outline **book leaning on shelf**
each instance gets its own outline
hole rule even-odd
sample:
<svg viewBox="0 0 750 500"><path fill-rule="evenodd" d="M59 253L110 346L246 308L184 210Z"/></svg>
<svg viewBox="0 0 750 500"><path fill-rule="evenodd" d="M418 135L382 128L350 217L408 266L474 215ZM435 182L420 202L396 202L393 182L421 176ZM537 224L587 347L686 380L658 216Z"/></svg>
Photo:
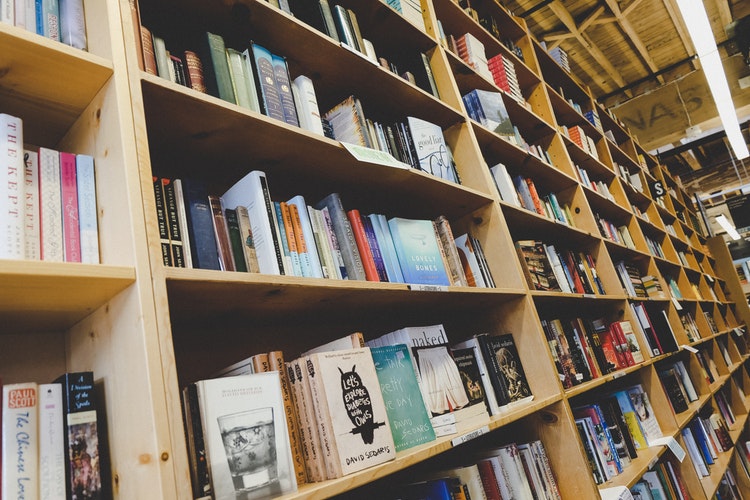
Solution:
<svg viewBox="0 0 750 500"><path fill-rule="evenodd" d="M20 118L0 113L0 158L4 164L0 193L1 217L0 258L70 262L99 263L98 220L96 195L94 159L91 155L62 152L44 147L23 146L23 124Z"/></svg>

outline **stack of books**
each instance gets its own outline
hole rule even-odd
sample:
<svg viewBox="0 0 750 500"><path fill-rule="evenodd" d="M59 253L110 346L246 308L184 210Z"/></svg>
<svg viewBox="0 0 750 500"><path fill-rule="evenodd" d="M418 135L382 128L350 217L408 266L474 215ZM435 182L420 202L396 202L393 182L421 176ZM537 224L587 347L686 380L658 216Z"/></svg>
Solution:
<svg viewBox="0 0 750 500"><path fill-rule="evenodd" d="M577 145L592 157L598 160L599 158L595 141L589 136L585 132L582 127L576 125L571 126L562 126L561 130L565 136L569 138Z"/></svg>
<svg viewBox="0 0 750 500"><path fill-rule="evenodd" d="M488 66L488 61L485 52L484 44L470 33L467 33L456 39L456 46L458 51L458 55L464 62L475 70L479 74L483 76L489 81L493 81L493 76Z"/></svg>
<svg viewBox="0 0 750 500"><path fill-rule="evenodd" d="M514 64L511 60L502 54L500 54L488 59L488 67L495 83L501 90L507 93L517 101L522 104L525 102L517 77Z"/></svg>
<svg viewBox="0 0 750 500"><path fill-rule="evenodd" d="M567 52L558 46L548 51L550 55L563 69L569 73L571 71Z"/></svg>

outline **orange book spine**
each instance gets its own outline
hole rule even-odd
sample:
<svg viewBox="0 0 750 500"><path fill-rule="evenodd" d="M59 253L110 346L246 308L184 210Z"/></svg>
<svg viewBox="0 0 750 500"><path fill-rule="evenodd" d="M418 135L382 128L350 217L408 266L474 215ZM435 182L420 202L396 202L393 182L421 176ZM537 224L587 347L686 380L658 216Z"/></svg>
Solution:
<svg viewBox="0 0 750 500"><path fill-rule="evenodd" d="M372 253L368 243L360 213L357 209L352 209L347 212L347 216L350 222L355 238L356 243L362 259L366 277L367 280L376 282L380 281Z"/></svg>

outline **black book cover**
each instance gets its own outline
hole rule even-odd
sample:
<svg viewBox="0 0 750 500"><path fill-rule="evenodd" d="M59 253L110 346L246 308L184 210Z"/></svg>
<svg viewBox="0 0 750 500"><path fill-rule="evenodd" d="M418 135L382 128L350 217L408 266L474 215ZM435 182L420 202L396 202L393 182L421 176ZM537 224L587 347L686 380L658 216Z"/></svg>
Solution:
<svg viewBox="0 0 750 500"><path fill-rule="evenodd" d="M188 179L182 180L187 219L189 228L189 236L194 268L220 270L219 260L213 226L213 218L205 185L199 181Z"/></svg>
<svg viewBox="0 0 750 500"><path fill-rule="evenodd" d="M682 389L680 379L679 379L674 367L670 367L669 369L659 372L659 377L664 387L675 414L682 413L688 409L688 403Z"/></svg>

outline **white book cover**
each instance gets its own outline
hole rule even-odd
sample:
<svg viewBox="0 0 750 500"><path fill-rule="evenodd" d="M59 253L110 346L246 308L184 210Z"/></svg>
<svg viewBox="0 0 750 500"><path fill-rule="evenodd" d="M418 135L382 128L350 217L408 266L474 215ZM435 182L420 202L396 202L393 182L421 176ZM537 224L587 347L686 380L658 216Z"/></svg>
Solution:
<svg viewBox="0 0 750 500"><path fill-rule="evenodd" d="M230 209L240 205L247 207L251 223L260 272L266 274L272 274L279 275L281 269L279 260L280 250L278 241L275 236L275 231L270 216L276 217L268 191L265 173L258 171L252 171L236 183L227 191L221 197L225 207Z"/></svg>
<svg viewBox="0 0 750 500"><path fill-rule="evenodd" d="M40 494L41 500L66 500L66 480L65 475L66 461L65 453L62 385L58 383L51 383L38 385L39 409L39 460Z"/></svg>
<svg viewBox="0 0 750 500"><path fill-rule="evenodd" d="M441 178L448 180L455 181L452 174L452 165L453 159L445 140L442 129L439 125L434 124L425 120L409 116L407 119L408 128L413 140L414 147L421 170Z"/></svg>
<svg viewBox="0 0 750 500"><path fill-rule="evenodd" d="M14 17L13 24L18 27L26 29L26 10L25 6L26 0L14 0ZM0 18L4 17L0 12ZM4 0L0 3L1 4L5 2ZM0 7L4 10L4 6Z"/></svg>
<svg viewBox="0 0 750 500"><path fill-rule="evenodd" d="M226 53L231 80L234 90L238 105L242 107L258 111L257 109L253 108L249 88L249 83L246 77L245 63L240 52L231 48L227 48Z"/></svg>
<svg viewBox="0 0 750 500"><path fill-rule="evenodd" d="M39 151L39 182L41 241L42 246L41 257L44 261L63 262L63 244L61 182L59 151L41 147Z"/></svg>
<svg viewBox="0 0 750 500"><path fill-rule="evenodd" d="M312 80L308 77L304 75L300 75L292 81L292 89L298 112L302 128L315 133L321 136L325 136L322 124L320 112L314 87Z"/></svg>
<svg viewBox="0 0 750 500"><path fill-rule="evenodd" d="M256 112L260 112L260 107L254 71L253 68L253 56L249 48L241 53L244 68L243 73L247 83L247 89L249 100L249 108Z"/></svg>
<svg viewBox="0 0 750 500"><path fill-rule="evenodd" d="M39 447L38 418L38 385L32 381L27 383L7 384L3 386L2 417L2 483L1 498L9 500L21 499L28 500L39 500L39 468L38 451Z"/></svg>
<svg viewBox="0 0 750 500"><path fill-rule="evenodd" d="M512 180L504 164L500 163L490 169L501 197L504 201L517 207L521 207L520 201Z"/></svg>
<svg viewBox="0 0 750 500"><path fill-rule="evenodd" d="M82 50L86 50L87 44L83 0L59 0L60 22L60 38L63 43Z"/></svg>
<svg viewBox="0 0 750 500"><path fill-rule="evenodd" d="M94 161L92 156L79 153L76 157L76 174L78 202L78 211L80 235L81 257L81 262L95 264L99 263L98 219Z"/></svg>
<svg viewBox="0 0 750 500"><path fill-rule="evenodd" d="M320 210L318 210L308 205L307 209L316 243L319 253L319 258L321 262L321 268L324 278L335 279L341 279L338 267L335 263L328 239L324 221Z"/></svg>
<svg viewBox="0 0 750 500"><path fill-rule="evenodd" d="M24 234L25 258L31 260L39 260L41 257L41 243L39 203L39 170L38 151L24 150L24 157L25 170L24 175L25 184L24 193Z"/></svg>
<svg viewBox="0 0 750 500"><path fill-rule="evenodd" d="M37 34L36 14L36 0L23 0L25 12L23 16L25 21L24 26L26 30ZM18 0L17 0L16 5L18 5Z"/></svg>
<svg viewBox="0 0 750 500"><path fill-rule="evenodd" d="M276 496L295 491L297 487L288 435L278 371L203 380L197 383L208 463L215 500L234 500L239 497L248 500Z"/></svg>
<svg viewBox="0 0 750 500"><path fill-rule="evenodd" d="M12 25L15 21L15 5L14 0L0 0L0 22L8 23Z"/></svg>
<svg viewBox="0 0 750 500"><path fill-rule="evenodd" d="M308 208L305 200L302 195L297 195L287 201L286 204L296 206L299 217L302 234L306 248L306 256L300 255L300 259L305 259L307 269L309 269L311 277L322 278L323 276L319 251L317 245L314 235L311 222L308 213Z"/></svg>
<svg viewBox="0 0 750 500"><path fill-rule="evenodd" d="M369 348L319 353L310 356L325 396L322 402L331 420L332 435L336 445L341 472L344 476L363 469L386 462L395 458L395 448L376 371Z"/></svg>
<svg viewBox="0 0 750 500"><path fill-rule="evenodd" d="M24 233L24 171L23 126L20 118L5 114L0 114L0 158L4 162L1 167L4 174L0 187L0 258L7 259L23 259L25 254ZM13 8L13 0L9 0L11 16ZM12 16L9 23L13 23Z"/></svg>

